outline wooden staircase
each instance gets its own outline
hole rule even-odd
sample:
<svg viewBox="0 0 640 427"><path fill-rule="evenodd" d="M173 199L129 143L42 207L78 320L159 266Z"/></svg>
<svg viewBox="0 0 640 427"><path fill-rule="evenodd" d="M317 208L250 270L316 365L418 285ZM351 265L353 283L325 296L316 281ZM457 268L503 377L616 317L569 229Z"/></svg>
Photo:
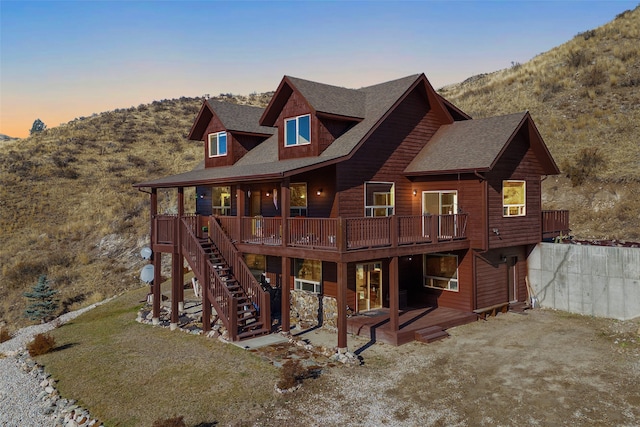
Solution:
<svg viewBox="0 0 640 427"><path fill-rule="evenodd" d="M258 304L252 301L234 275L231 268L226 261L214 243L208 238L198 238L198 243L203 249L211 264L216 270L223 283L231 294L237 301L237 308L235 312L238 327L237 336L239 340L250 338L270 333L270 325L265 326L261 320L257 308Z"/></svg>

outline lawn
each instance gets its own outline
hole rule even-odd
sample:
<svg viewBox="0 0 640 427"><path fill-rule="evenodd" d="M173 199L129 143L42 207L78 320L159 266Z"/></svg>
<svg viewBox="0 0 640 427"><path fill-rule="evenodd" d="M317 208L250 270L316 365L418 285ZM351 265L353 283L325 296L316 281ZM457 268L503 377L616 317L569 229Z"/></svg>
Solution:
<svg viewBox="0 0 640 427"><path fill-rule="evenodd" d="M77 401L108 426L151 426L155 420L183 415L187 425L242 425L256 419L266 407L272 406L277 398L273 390L279 372L268 362L251 353L232 345L226 345L216 340L136 323L135 318L146 293L146 288L127 293L108 303L98 307L53 331L56 342L56 351L36 358L58 382L58 389L63 396Z"/></svg>

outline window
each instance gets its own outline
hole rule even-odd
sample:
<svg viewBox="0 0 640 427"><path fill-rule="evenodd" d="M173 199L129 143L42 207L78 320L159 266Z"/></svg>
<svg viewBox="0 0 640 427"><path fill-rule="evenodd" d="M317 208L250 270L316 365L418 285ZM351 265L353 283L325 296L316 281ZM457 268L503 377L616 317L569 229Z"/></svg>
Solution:
<svg viewBox="0 0 640 427"><path fill-rule="evenodd" d="M526 216L526 190L525 181L503 181L503 217Z"/></svg>
<svg viewBox="0 0 640 427"><path fill-rule="evenodd" d="M310 144L310 140L311 124L310 115L304 115L293 118L285 119L285 147Z"/></svg>
<svg viewBox="0 0 640 427"><path fill-rule="evenodd" d="M225 186L223 187L212 187L212 202L213 214L226 216L230 215L231 205L231 190L229 186Z"/></svg>
<svg viewBox="0 0 640 427"><path fill-rule="evenodd" d="M322 292L321 280L322 262L318 260L300 259L294 259L294 289L299 290L306 291L318 294Z"/></svg>
<svg viewBox="0 0 640 427"><path fill-rule="evenodd" d="M365 182L365 216L370 217L390 216L394 214L394 183Z"/></svg>
<svg viewBox="0 0 640 427"><path fill-rule="evenodd" d="M291 183L290 186L290 217L303 216L307 216L307 187L306 183Z"/></svg>
<svg viewBox="0 0 640 427"><path fill-rule="evenodd" d="M209 157L225 156L227 153L227 132L219 132L217 133L213 133L208 135L209 149Z"/></svg>
<svg viewBox="0 0 640 427"><path fill-rule="evenodd" d="M457 255L444 254L429 254L424 256L424 287L441 289L453 291L458 291L458 279L457 275L458 263L458 259Z"/></svg>

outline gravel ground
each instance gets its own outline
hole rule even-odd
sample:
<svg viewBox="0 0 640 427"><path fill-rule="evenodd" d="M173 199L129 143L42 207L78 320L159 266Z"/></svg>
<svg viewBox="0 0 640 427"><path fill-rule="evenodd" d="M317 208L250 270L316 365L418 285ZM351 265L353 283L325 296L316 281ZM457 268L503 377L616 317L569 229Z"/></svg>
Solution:
<svg viewBox="0 0 640 427"><path fill-rule="evenodd" d="M106 300L76 311L64 314L57 319L48 323L26 327L16 332L12 339L0 344L0 426L7 427L29 427L52 426L53 422L45 412L48 406L42 399L38 399L39 394L43 392L37 378L22 371L18 366L14 356L31 341L36 334L48 332L60 324L65 323L107 301Z"/></svg>

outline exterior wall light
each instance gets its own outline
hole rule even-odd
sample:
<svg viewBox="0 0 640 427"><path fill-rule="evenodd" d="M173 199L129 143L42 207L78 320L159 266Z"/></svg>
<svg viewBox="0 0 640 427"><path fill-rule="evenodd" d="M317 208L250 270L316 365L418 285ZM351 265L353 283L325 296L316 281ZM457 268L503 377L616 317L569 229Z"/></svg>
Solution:
<svg viewBox="0 0 640 427"><path fill-rule="evenodd" d="M323 192L323 189L321 188L317 190L316 193L317 196L321 196Z"/></svg>

